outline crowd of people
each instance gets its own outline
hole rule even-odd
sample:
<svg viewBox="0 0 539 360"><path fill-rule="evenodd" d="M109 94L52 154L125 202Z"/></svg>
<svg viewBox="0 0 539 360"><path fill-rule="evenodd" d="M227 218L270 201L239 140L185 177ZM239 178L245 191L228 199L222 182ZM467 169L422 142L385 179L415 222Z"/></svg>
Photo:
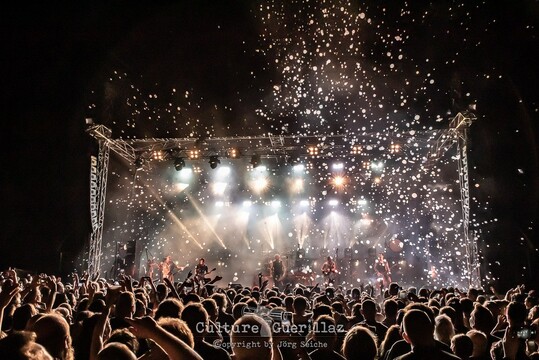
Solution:
<svg viewBox="0 0 539 360"><path fill-rule="evenodd" d="M258 284L250 286L235 284L219 286L219 281L196 282L163 280L158 282L147 276L137 279L124 275L111 279L74 273L70 279L44 274L24 274L14 269L7 269L1 274L0 309L0 359L122 360L131 359L239 359L279 360L298 359L363 359L394 360L423 359L502 360L539 359L539 297L536 291L520 285L500 295L493 289L471 289L414 287L404 289L395 281L379 289L341 288L338 284L306 286L301 284L280 288L260 279Z"/></svg>

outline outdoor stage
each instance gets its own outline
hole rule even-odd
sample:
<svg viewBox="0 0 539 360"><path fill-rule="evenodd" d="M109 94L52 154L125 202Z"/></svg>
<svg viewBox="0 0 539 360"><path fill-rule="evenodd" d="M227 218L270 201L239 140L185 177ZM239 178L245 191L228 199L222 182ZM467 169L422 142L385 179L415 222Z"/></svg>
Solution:
<svg viewBox="0 0 539 360"><path fill-rule="evenodd" d="M110 130L88 119L88 131L100 144L100 154L92 159L92 215L94 230L90 244L87 263L89 270L113 277L124 270L137 277L147 273L148 260L159 261L169 254L178 266L193 268L201 256L223 278L222 283L252 283L260 273L267 277L267 264L276 253L285 257L290 282L308 284L320 282L320 266L328 254L335 259L340 269L339 282L349 287L371 284L378 281L372 265L377 253L383 253L391 264L393 279L404 285L449 284L465 287L479 282L479 262L475 235L469 231L469 208L466 139L468 129L474 119L473 114L460 112L445 129L384 134L370 133L323 136L274 136L218 138L138 139L114 139Z"/></svg>

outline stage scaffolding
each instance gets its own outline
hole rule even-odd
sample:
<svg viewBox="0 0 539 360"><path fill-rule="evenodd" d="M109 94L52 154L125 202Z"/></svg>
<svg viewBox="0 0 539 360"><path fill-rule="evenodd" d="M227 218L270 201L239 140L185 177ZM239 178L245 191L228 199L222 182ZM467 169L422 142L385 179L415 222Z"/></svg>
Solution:
<svg viewBox="0 0 539 360"><path fill-rule="evenodd" d="M158 153L166 159L189 159L195 150L197 159L205 159L214 156L220 158L257 157L268 159L284 164L292 164L302 158L311 155L315 152L317 157L335 158L345 154L349 156L355 147L372 147L389 149L392 144L398 143L405 148L409 137L418 138L418 132L411 132L391 134L375 133L316 135L309 136L287 135L272 135L233 137L112 139L112 131L103 125L95 124L92 119L86 119L87 132L97 140L99 147L98 156L92 156L91 163L90 199L92 230L89 241L88 252L88 273L93 276L100 272L101 246L103 233L107 178L110 154L111 150L138 170L150 170L153 160ZM434 164L450 149L456 145L457 153L463 230L462 235L466 251L465 258L465 269L469 286L477 287L481 285L479 256L476 237L470 229L470 207L468 157L469 128L476 119L475 115L469 112L460 112L451 120L448 128L440 130L435 137L424 138L429 149L429 153L425 161L426 168ZM232 149L236 150L235 154L231 153Z"/></svg>

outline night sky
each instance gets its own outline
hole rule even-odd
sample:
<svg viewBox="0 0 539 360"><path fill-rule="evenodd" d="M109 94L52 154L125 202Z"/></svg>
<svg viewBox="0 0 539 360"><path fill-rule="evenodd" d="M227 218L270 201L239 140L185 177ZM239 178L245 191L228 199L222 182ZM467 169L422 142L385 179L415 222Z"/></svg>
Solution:
<svg viewBox="0 0 539 360"><path fill-rule="evenodd" d="M483 234L479 247L494 284L504 289L516 282L537 283L539 235L537 227L539 208L539 107L537 59L539 55L539 2L529 0L472 4L462 1L437 1L430 4L410 4L392 1L341 2L340 1L265 1L263 6L251 1L218 1L140 2L124 1L10 5L2 11L4 127L5 151L2 157L4 225L0 266L35 271L66 274L74 269L90 235L89 192L89 158L96 148L95 140L86 133L85 117L112 128L113 136L128 138L152 137L227 136L274 134L321 135L349 128L370 132L394 130L444 128L449 117L475 103L477 120L471 127L470 158L471 209L474 229Z"/></svg>

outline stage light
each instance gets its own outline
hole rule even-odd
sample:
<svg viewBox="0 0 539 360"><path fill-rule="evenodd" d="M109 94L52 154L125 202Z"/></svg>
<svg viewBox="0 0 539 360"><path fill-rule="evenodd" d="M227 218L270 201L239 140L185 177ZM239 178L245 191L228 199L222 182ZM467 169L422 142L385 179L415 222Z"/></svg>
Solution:
<svg viewBox="0 0 539 360"><path fill-rule="evenodd" d="M339 203L339 201L335 199L330 199L332 200L328 200L330 201L328 202L330 206L337 206Z"/></svg>
<svg viewBox="0 0 539 360"><path fill-rule="evenodd" d="M308 207L309 205L309 201L307 200L301 200L300 202L300 206L303 207Z"/></svg>
<svg viewBox="0 0 539 360"><path fill-rule="evenodd" d="M392 143L389 148L391 154L392 153L396 153L400 152L400 144L396 143Z"/></svg>
<svg viewBox="0 0 539 360"><path fill-rule="evenodd" d="M136 170L141 170L143 169L144 161L142 157L137 157L134 163Z"/></svg>
<svg viewBox="0 0 539 360"><path fill-rule="evenodd" d="M246 201L243 201L242 206L245 207L250 207L252 204L252 202L248 200L244 200Z"/></svg>
<svg viewBox="0 0 539 360"><path fill-rule="evenodd" d="M160 161L164 159L164 152L160 150L154 150L152 153L152 159Z"/></svg>
<svg viewBox="0 0 539 360"><path fill-rule="evenodd" d="M344 164L342 163L334 163L332 166L333 169L336 170L340 170L344 169Z"/></svg>
<svg viewBox="0 0 539 360"><path fill-rule="evenodd" d="M346 180L345 179L343 176L335 176L332 181L334 186L339 188L345 185Z"/></svg>
<svg viewBox="0 0 539 360"><path fill-rule="evenodd" d="M319 154L319 150L317 146L312 146L312 145L307 148L308 155L315 156Z"/></svg>
<svg viewBox="0 0 539 360"><path fill-rule="evenodd" d="M193 149L189 151L189 159L198 159L200 155L200 153L198 149Z"/></svg>
<svg viewBox="0 0 539 360"><path fill-rule="evenodd" d="M217 174L219 178L225 178L229 176L231 172L231 171L230 167L226 166L222 166L217 170Z"/></svg>
<svg viewBox="0 0 539 360"><path fill-rule="evenodd" d="M351 150L351 154L353 155L357 155L361 154L361 150L362 150L360 145L353 145Z"/></svg>
<svg viewBox="0 0 539 360"><path fill-rule="evenodd" d="M217 183L213 183L212 187L214 195L224 195L225 191L227 187L227 183L221 182L215 182Z"/></svg>
<svg viewBox="0 0 539 360"><path fill-rule="evenodd" d="M281 202L277 200L275 200L271 202L271 205L273 208L277 208L281 207Z"/></svg>
<svg viewBox="0 0 539 360"><path fill-rule="evenodd" d="M227 150L227 157L232 158L238 158L240 155L240 153L238 149L234 148L231 148Z"/></svg>
<svg viewBox="0 0 539 360"><path fill-rule="evenodd" d="M304 171L305 170L305 166L302 164L297 164L293 166L293 171L296 173L300 173Z"/></svg>
<svg viewBox="0 0 539 360"><path fill-rule="evenodd" d="M261 159L260 155L256 154L253 154L251 158L250 163L253 167L254 168L258 167L260 164Z"/></svg>
<svg viewBox="0 0 539 360"><path fill-rule="evenodd" d="M219 160L218 156L214 155L212 156L210 156L209 163L211 168L214 169L220 164L220 160Z"/></svg>
<svg viewBox="0 0 539 360"><path fill-rule="evenodd" d="M174 161L174 166L176 170L177 171L181 171L185 166L185 162L183 158L176 158Z"/></svg>

